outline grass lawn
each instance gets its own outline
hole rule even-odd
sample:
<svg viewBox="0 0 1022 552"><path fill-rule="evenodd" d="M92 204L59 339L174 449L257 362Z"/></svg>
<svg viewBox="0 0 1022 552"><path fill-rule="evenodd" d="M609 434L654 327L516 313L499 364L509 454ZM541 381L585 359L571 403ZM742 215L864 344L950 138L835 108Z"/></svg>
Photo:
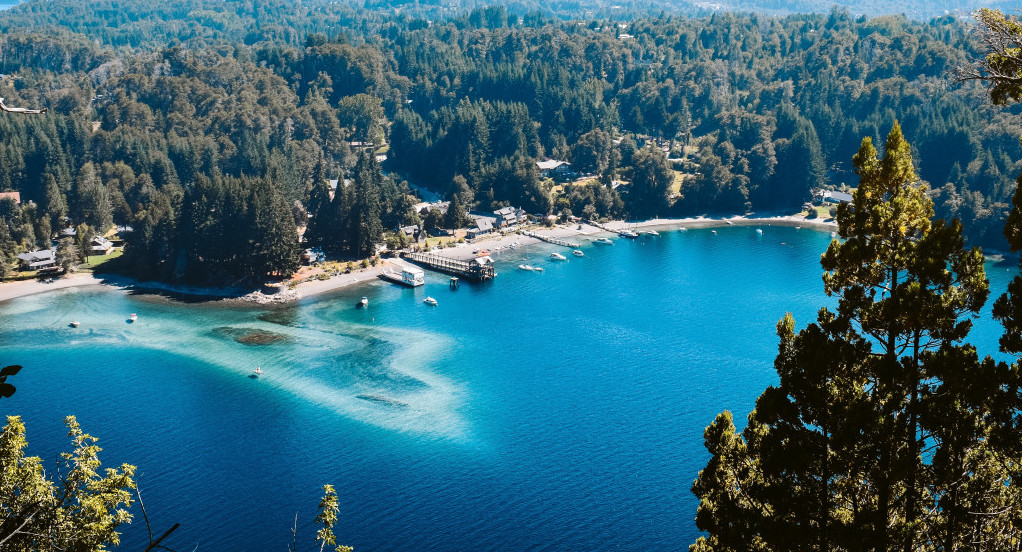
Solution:
<svg viewBox="0 0 1022 552"><path fill-rule="evenodd" d="M107 255L92 255L87 257L87 262L78 266L78 271L92 271L106 263L122 256L123 254L123 249L116 249L115 247L114 251Z"/></svg>

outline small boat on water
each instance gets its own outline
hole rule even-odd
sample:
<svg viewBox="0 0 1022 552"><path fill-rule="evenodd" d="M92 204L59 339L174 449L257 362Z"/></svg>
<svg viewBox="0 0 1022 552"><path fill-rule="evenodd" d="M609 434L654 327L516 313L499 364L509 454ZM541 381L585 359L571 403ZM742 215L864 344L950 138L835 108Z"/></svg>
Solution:
<svg viewBox="0 0 1022 552"><path fill-rule="evenodd" d="M639 233L642 235L646 235L655 237L659 237L660 235L658 231L654 230L646 230Z"/></svg>
<svg viewBox="0 0 1022 552"><path fill-rule="evenodd" d="M428 296L422 301L426 304L430 306L438 306L438 301L430 296Z"/></svg>
<svg viewBox="0 0 1022 552"><path fill-rule="evenodd" d="M833 231L830 234L831 237L834 238L837 236L837 233Z"/></svg>
<svg viewBox="0 0 1022 552"><path fill-rule="evenodd" d="M594 240L594 243L596 243L608 245L613 245L614 242L608 238L604 237L601 237Z"/></svg>
<svg viewBox="0 0 1022 552"><path fill-rule="evenodd" d="M717 231L715 230L711 230L712 234L716 235L717 233Z"/></svg>
<svg viewBox="0 0 1022 552"><path fill-rule="evenodd" d="M71 321L68 325L72 328L77 328L80 326L80 322L78 321Z"/></svg>
<svg viewBox="0 0 1022 552"><path fill-rule="evenodd" d="M256 376L262 375L264 372L260 369L262 368L257 366L255 370L253 370L253 374Z"/></svg>
<svg viewBox="0 0 1022 552"><path fill-rule="evenodd" d="M364 296L360 300L357 305L360 308L365 308L367 307L369 303L368 298Z"/></svg>
<svg viewBox="0 0 1022 552"><path fill-rule="evenodd" d="M129 322L135 322L138 318L137 314L135 313L131 313L129 317Z"/></svg>
<svg viewBox="0 0 1022 552"><path fill-rule="evenodd" d="M584 256L584 252L580 250L577 249L572 251L572 254L577 257L581 257Z"/></svg>
<svg viewBox="0 0 1022 552"><path fill-rule="evenodd" d="M763 233L762 229L756 229L756 233L760 235L764 234Z"/></svg>
<svg viewBox="0 0 1022 552"><path fill-rule="evenodd" d="M734 223L730 220L725 220L725 222L729 225L733 225Z"/></svg>
<svg viewBox="0 0 1022 552"><path fill-rule="evenodd" d="M682 226L684 227L679 228L679 231L684 232L688 231L687 230L687 227L686 227Z"/></svg>
<svg viewBox="0 0 1022 552"><path fill-rule="evenodd" d="M619 234L620 237L631 239L635 239L638 238L638 234L636 232L629 230L622 230Z"/></svg>
<svg viewBox="0 0 1022 552"><path fill-rule="evenodd" d="M553 260L560 260L562 261L567 259L564 255L554 252L553 251L550 255L550 259Z"/></svg>

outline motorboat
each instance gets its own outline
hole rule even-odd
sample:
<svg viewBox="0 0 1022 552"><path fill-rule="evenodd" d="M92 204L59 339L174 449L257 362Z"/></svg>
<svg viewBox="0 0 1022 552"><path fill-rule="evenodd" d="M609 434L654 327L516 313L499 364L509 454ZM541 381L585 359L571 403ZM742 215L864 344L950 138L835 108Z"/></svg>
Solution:
<svg viewBox="0 0 1022 552"><path fill-rule="evenodd" d="M760 235L764 234L763 233L762 229L756 229L756 233Z"/></svg>
<svg viewBox="0 0 1022 552"><path fill-rule="evenodd" d="M360 308L364 308L368 306L369 302L368 298L366 297L362 297L360 301L358 302L357 306Z"/></svg>
<svg viewBox="0 0 1022 552"><path fill-rule="evenodd" d="M604 237L601 237L594 240L594 243L596 243L608 245L613 245L614 242L608 238Z"/></svg>
<svg viewBox="0 0 1022 552"><path fill-rule="evenodd" d="M620 237L631 239L635 239L638 238L638 234L636 232L629 230L622 230L619 234Z"/></svg>
<svg viewBox="0 0 1022 552"><path fill-rule="evenodd" d="M71 321L68 325L72 328L77 328L80 326L80 322L78 321Z"/></svg>
<svg viewBox="0 0 1022 552"><path fill-rule="evenodd" d="M584 256L584 252L580 250L577 249L572 251L572 254L577 257L581 257Z"/></svg>
<svg viewBox="0 0 1022 552"><path fill-rule="evenodd" d="M560 260L562 261L567 259L564 255L554 252L553 251L550 255L550 259L553 260Z"/></svg>
<svg viewBox="0 0 1022 552"><path fill-rule="evenodd" d="M253 374L256 376L262 375L264 372L260 369L262 368L257 366L253 371Z"/></svg>
<svg viewBox="0 0 1022 552"><path fill-rule="evenodd" d="M129 317L129 322L135 322L138 318L137 314L135 313L131 313Z"/></svg>
<svg viewBox="0 0 1022 552"><path fill-rule="evenodd" d="M430 306L438 306L438 301L430 296L428 296L422 301L426 304Z"/></svg>
<svg viewBox="0 0 1022 552"><path fill-rule="evenodd" d="M655 237L659 237L660 235L658 231L654 230L648 230L640 232L642 235L646 235Z"/></svg>
<svg viewBox="0 0 1022 552"><path fill-rule="evenodd" d="M533 271L537 268L532 265L528 264L520 264L518 268L522 270L529 271Z"/></svg>

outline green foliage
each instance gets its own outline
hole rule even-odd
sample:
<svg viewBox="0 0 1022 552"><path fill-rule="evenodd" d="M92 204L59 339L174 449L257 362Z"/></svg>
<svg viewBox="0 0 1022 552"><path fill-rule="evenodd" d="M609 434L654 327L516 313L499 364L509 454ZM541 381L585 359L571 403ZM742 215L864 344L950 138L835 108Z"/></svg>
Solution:
<svg viewBox="0 0 1022 552"><path fill-rule="evenodd" d="M986 57L981 61L977 72L965 77L985 80L990 86L990 97L994 104L1001 105L1022 100L1022 41L1022 25L1016 16L1008 17L998 9L981 8L974 14L980 25L980 40L988 51Z"/></svg>
<svg viewBox="0 0 1022 552"><path fill-rule="evenodd" d="M320 552L328 545L332 546L336 546L336 552L352 552L353 548L349 546L337 545L335 536L333 532L333 527L336 523L338 518L339 506L337 495L332 485L324 485L324 494L319 505L319 513L314 521L323 525L317 532L316 537L318 542L320 542Z"/></svg>
<svg viewBox="0 0 1022 552"><path fill-rule="evenodd" d="M94 437L83 433L74 417L70 415L66 420L73 451L60 454L61 481L48 479L39 457L25 457L26 440L24 424L18 416L9 416L0 436L0 520L0 548L17 552L43 552L71 550L86 552L106 550L108 545L119 545L118 527L132 520L127 508L131 507L135 467L127 464L100 473L99 448Z"/></svg>
<svg viewBox="0 0 1022 552"><path fill-rule="evenodd" d="M959 222L932 221L933 207L914 170L910 149L896 123L887 138L882 159L867 138L852 162L861 179L852 204L838 207L839 235L822 259L826 292L838 296L837 312L821 309L816 322L797 333L790 314L778 324L779 350L775 363L780 382L762 393L744 431L739 435L728 416L719 417L706 431L706 446L712 457L692 488L701 501L696 525L709 534L692 546L691 550L955 550L981 541L988 550L1009 547L1019 537L1020 500L1015 462L1021 434L1014 421L1022 412L1017 368L979 359L974 348L961 343L989 292L979 250L965 250Z"/></svg>
<svg viewBox="0 0 1022 552"><path fill-rule="evenodd" d="M10 376L16 375L23 368L19 365L9 365L0 369L0 398L10 398L15 393L16 389L12 384L6 382L6 379Z"/></svg>

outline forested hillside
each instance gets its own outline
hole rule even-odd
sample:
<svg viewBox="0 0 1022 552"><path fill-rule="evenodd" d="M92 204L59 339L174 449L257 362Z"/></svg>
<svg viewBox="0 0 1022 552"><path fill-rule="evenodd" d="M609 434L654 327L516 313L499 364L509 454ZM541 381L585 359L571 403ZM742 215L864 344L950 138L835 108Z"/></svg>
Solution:
<svg viewBox="0 0 1022 552"><path fill-rule="evenodd" d="M54 232L68 225L104 230L113 223L134 227L126 246L126 269L142 277L221 282L289 274L297 264L296 228L310 222L310 239L343 255L365 255L381 230L419 222L405 177L470 207L522 206L531 212L641 217L798 209L814 187L856 183L848 161L864 135L879 141L897 118L912 145L920 176L931 185L939 216L961 217L972 242L998 246L1014 178L1022 171L1019 114L988 106L983 89L949 85L946 72L968 61L976 45L966 24L950 16L919 23L898 16L854 17L844 11L783 17L719 14L697 19L669 15L620 21L601 17L561 22L541 12L491 7L459 12L431 4L358 10L345 3L226 2L222 3L60 0L28 3L0 14L0 95L11 105L49 108L44 116L0 114L0 191L20 191L22 206L0 199L0 250L6 255L48 244ZM572 186L542 178L535 162L546 158L563 159L594 179ZM358 155L368 141L389 156L382 168ZM326 181L349 179L330 200ZM368 205L373 225L357 219Z"/></svg>

